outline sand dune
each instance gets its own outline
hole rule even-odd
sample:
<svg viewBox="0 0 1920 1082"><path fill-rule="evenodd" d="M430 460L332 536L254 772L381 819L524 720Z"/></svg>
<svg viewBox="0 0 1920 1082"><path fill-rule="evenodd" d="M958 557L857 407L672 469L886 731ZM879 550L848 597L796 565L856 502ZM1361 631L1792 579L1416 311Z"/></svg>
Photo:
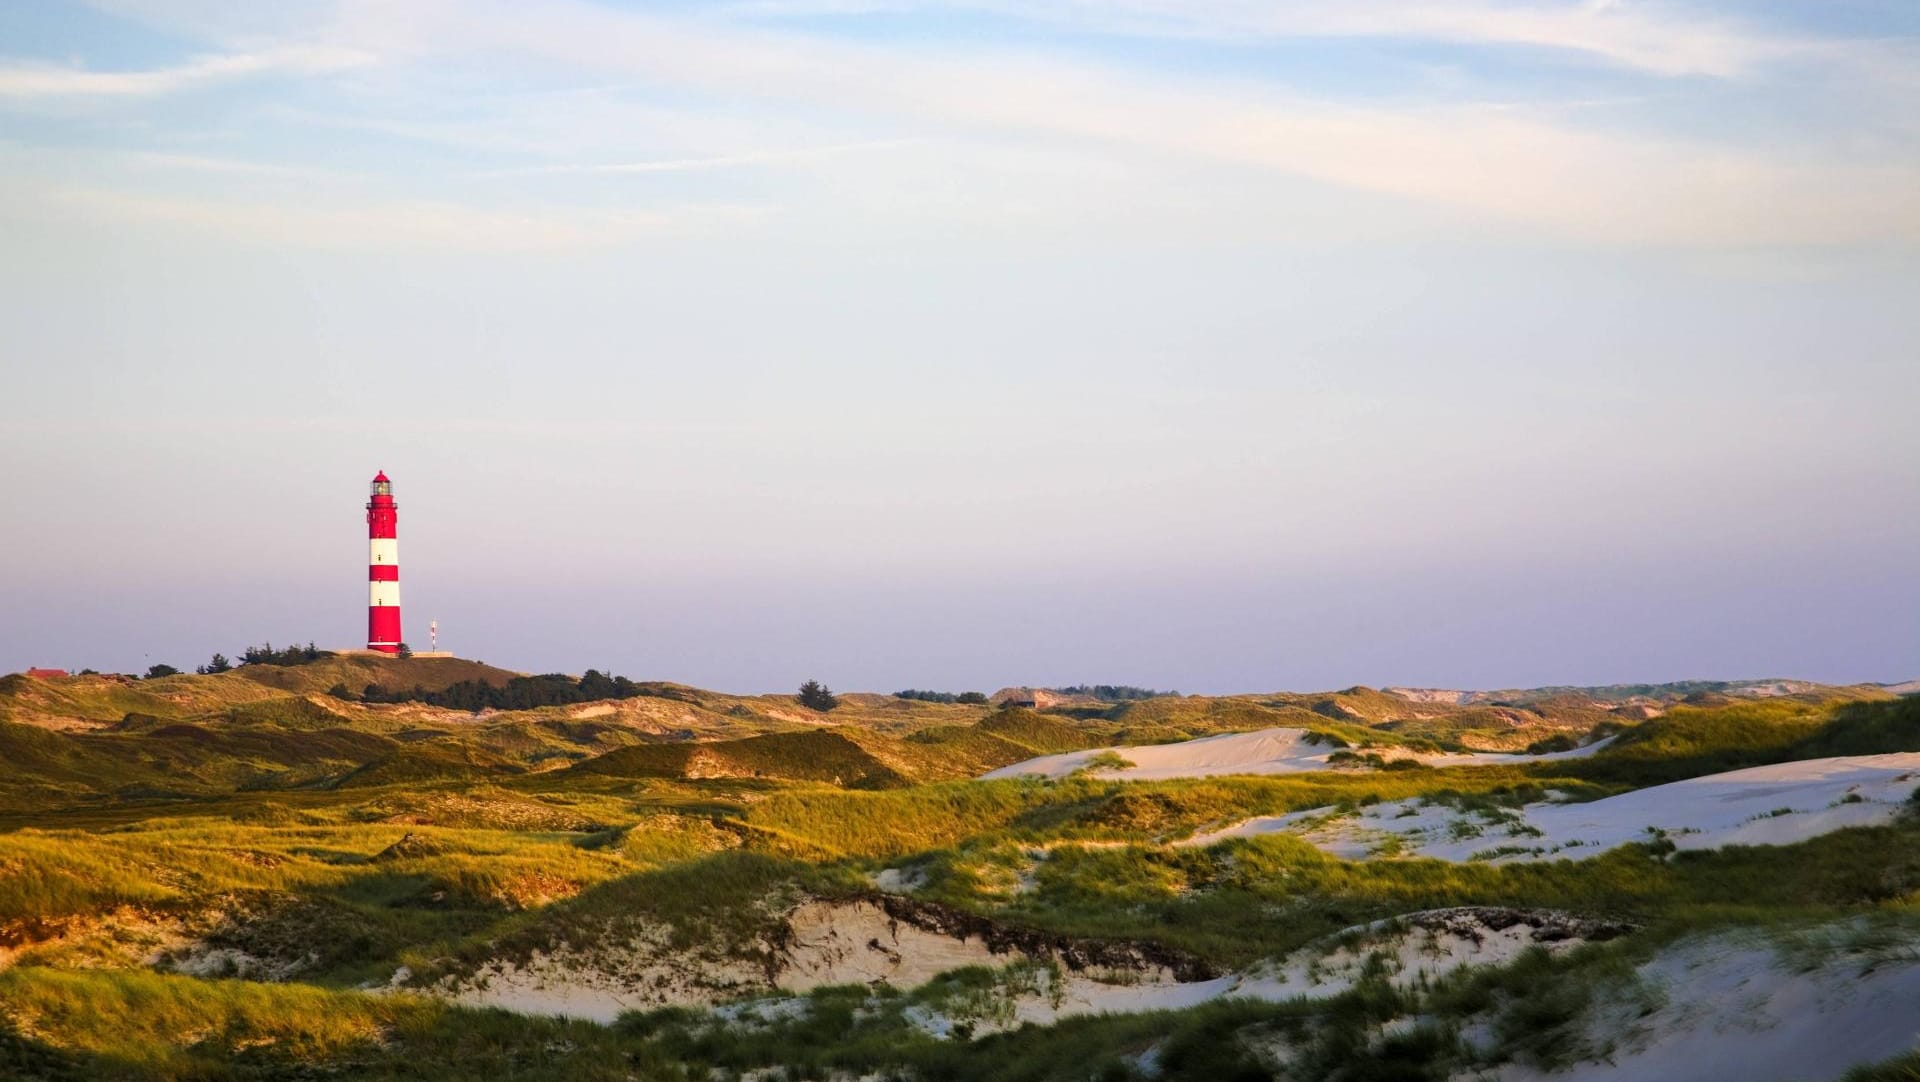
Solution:
<svg viewBox="0 0 1920 1082"><path fill-rule="evenodd" d="M1590 856L1622 844L1665 838L1681 849L1791 844L1847 827L1882 825L1899 815L1920 782L1920 752L1788 762L1695 778L1583 803L1538 803L1492 815L1419 800L1387 802L1344 815L1327 808L1247 820L1193 837L1183 844L1211 844L1230 838L1280 832L1294 833L1338 856L1358 859L1380 851L1458 861L1472 859L1523 860Z"/></svg>
<svg viewBox="0 0 1920 1082"><path fill-rule="evenodd" d="M1837 1078L1848 1065L1886 1059L1912 1050L1920 1040L1920 967L1904 947L1888 958L1837 951L1821 953L1815 963L1793 960L1772 943L1729 935L1682 942L1637 969L1639 986L1655 993L1643 1008L1607 1000L1584 1019L1582 1042L1594 1056L1548 1073L1513 1063L1482 1077L1489 1082L1607 1082L1619 1079L1740 1079L1749 1082L1782 1082Z"/></svg>
<svg viewBox="0 0 1920 1082"><path fill-rule="evenodd" d="M1087 768L1094 758L1111 752L1133 765L1124 768L1096 770L1101 777L1129 780L1154 780L1237 774L1277 774L1330 769L1329 757L1343 748L1320 741L1306 729L1273 728L1250 732L1225 734L1170 744L1088 749L1034 758L989 772L982 779L998 779L1031 776L1059 778ZM1388 760L1416 760L1435 767L1548 761L1592 755L1608 742L1602 741L1577 750L1540 755L1497 753L1422 753L1396 747L1362 749Z"/></svg>

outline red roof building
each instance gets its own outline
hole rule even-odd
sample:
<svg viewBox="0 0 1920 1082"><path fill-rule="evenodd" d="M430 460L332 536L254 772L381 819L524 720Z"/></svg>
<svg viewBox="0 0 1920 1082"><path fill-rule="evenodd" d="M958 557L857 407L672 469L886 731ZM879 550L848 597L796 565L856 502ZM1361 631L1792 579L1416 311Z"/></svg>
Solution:
<svg viewBox="0 0 1920 1082"><path fill-rule="evenodd" d="M25 671L27 676L43 679L65 677L70 674L64 669L46 668L29 668Z"/></svg>

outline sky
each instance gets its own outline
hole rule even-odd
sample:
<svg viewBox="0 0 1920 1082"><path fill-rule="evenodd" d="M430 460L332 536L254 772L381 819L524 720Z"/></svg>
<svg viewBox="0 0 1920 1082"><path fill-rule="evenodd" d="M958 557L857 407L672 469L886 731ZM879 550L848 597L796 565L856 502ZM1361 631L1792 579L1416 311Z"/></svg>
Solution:
<svg viewBox="0 0 1920 1082"><path fill-rule="evenodd" d="M1920 6L1904 0L1348 0L742 0L738 2L53 0L0 5L0 565L0 668L187 666L264 641L362 642L365 484L381 468L396 482L407 638L522 671L598 669L742 692L788 690L809 677L849 691L1123 682L1198 693L1393 685L1496 687L1778 676L1891 683L1920 673Z"/></svg>

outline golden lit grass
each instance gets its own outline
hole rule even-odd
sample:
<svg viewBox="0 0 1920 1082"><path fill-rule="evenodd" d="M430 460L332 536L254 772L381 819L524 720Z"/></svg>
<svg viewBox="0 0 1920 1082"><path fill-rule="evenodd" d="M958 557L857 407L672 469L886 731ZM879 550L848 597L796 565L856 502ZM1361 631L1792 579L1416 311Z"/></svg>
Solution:
<svg viewBox="0 0 1920 1082"><path fill-rule="evenodd" d="M186 673L152 680L131 680L112 675L95 675L39 680L18 676L0 677L0 718L24 722L53 717L74 718L96 723L115 723L131 712L169 718L185 718L285 694L229 675L209 676Z"/></svg>
<svg viewBox="0 0 1920 1082"><path fill-rule="evenodd" d="M201 820L105 834L25 829L0 836L0 923L61 918L127 905L156 906L194 905L219 896L244 892L391 891L402 881L426 892L443 891L449 904L514 907L572 894L589 885L645 866L622 858L620 850L582 848L575 834L414 826L381 823L278 827ZM376 857L410 833L418 843L416 851L387 860Z"/></svg>
<svg viewBox="0 0 1920 1082"><path fill-rule="evenodd" d="M313 1061L376 1045L394 1027L438 1008L407 996L373 996L328 991L307 986L204 980L127 970L70 972L27 966L0 972L0 999L9 1022L20 1035L59 1049L101 1057L120 1066L160 1074L193 1075L196 1067L213 1065L232 1051L253 1051L282 1060Z"/></svg>
<svg viewBox="0 0 1920 1082"><path fill-rule="evenodd" d="M1207 825L1349 802L1402 799L1436 792L1483 793L1542 785L1598 795L1602 791L1580 780L1537 777L1520 767L1493 766L1436 770L1328 772L1278 776L1237 776L1128 783L1080 776L1055 782L1022 779L925 785L903 790L868 793L816 788L788 790L751 804L744 817L747 824L806 839L841 855L885 858L954 845L976 836L993 835L1031 841L1061 838L1084 840L1149 841L1179 837Z"/></svg>

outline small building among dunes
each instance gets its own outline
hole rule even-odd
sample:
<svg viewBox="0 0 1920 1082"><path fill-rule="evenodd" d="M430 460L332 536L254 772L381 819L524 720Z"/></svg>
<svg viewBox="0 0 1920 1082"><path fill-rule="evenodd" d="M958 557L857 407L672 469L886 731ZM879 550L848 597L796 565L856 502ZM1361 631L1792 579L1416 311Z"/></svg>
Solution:
<svg viewBox="0 0 1920 1082"><path fill-rule="evenodd" d="M1029 687L1008 687L995 692L989 700L993 705L1040 709L1058 704L1066 699L1063 695L1044 689Z"/></svg>

